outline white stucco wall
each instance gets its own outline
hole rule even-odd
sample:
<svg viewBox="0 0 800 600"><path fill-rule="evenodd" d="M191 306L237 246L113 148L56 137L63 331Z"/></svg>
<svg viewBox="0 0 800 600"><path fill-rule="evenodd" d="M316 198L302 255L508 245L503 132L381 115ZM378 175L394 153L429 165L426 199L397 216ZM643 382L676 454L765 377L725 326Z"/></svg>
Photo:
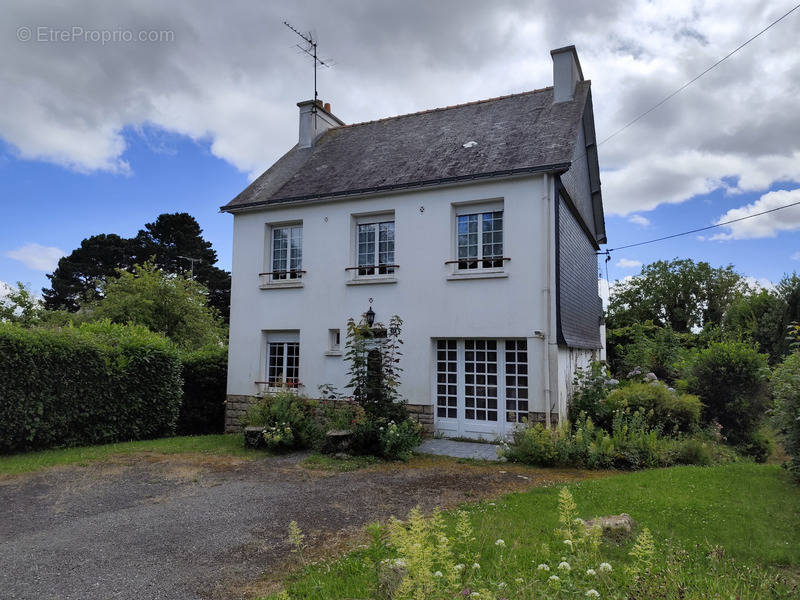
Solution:
<svg viewBox="0 0 800 600"><path fill-rule="evenodd" d="M387 321L395 313L404 320L401 394L410 404L433 404L433 343L434 338L527 338L528 344L530 411L545 413L552 396L554 422L564 412L573 366L586 362L583 354L565 349L549 353L550 360L558 360L557 368L548 368L548 343L553 350L555 328L548 320L548 302L552 312L554 304L548 279L548 260L552 260L553 238L549 229L552 180L545 175L365 198L269 208L235 214L228 384L228 395L255 395L262 388L254 382L265 380L265 331L298 330L300 345L300 378L308 395L315 395L319 384L331 383L344 393L347 367L343 357L327 355L329 329L341 329L343 346L347 318L358 318L372 304L378 321ZM455 206L469 202L482 203L502 200L504 215L504 255L512 259L505 264L503 278L452 280L453 266L443 264L455 256ZM344 269L355 265L354 247L355 219L358 215L394 211L395 241L396 283L348 285L354 275ZM303 222L303 269L307 271L299 288L260 289L259 273L269 271L268 226L289 222Z"/></svg>

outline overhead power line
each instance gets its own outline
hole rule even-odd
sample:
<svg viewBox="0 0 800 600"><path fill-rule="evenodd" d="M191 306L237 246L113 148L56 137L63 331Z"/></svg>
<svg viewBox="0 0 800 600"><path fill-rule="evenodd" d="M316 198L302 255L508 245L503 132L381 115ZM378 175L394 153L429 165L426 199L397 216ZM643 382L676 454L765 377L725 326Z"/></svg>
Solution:
<svg viewBox="0 0 800 600"><path fill-rule="evenodd" d="M704 231L728 225L785 209L795 206L800 205L800 200L786 205L763 211L742 217L715 224L678 233L653 239L617 247L598 252L599 255L606 255L612 252L653 243Z"/></svg>
<svg viewBox="0 0 800 600"><path fill-rule="evenodd" d="M696 76L665 97L647 110L643 112L598 143L598 146L608 141L616 136L626 129L657 109L682 91L690 86L698 80L759 37L795 11L800 7L799 3L784 14L744 42Z"/></svg>

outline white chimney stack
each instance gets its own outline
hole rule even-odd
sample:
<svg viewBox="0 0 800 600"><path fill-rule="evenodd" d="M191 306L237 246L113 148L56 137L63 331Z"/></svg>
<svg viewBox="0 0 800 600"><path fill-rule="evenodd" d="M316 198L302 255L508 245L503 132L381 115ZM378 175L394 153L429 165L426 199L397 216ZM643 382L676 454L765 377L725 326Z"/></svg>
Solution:
<svg viewBox="0 0 800 600"><path fill-rule="evenodd" d="M331 128L344 125L342 121L332 114L329 103L324 104L319 100L315 101L310 100L297 103L299 110L299 136L298 147L305 148L311 147L320 136L326 131Z"/></svg>
<svg viewBox="0 0 800 600"><path fill-rule="evenodd" d="M550 51L553 62L553 75L554 103L570 101L574 98L575 86L577 82L584 80L575 45L572 45Z"/></svg>

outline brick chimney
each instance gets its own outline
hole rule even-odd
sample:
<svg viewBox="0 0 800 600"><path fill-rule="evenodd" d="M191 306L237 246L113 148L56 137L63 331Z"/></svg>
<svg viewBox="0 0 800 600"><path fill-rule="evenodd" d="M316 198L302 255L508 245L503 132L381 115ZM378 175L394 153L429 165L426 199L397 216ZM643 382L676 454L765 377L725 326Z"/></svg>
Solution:
<svg viewBox="0 0 800 600"><path fill-rule="evenodd" d="M572 45L550 51L553 62L553 75L554 103L570 101L574 98L575 86L577 82L584 80L575 45Z"/></svg>
<svg viewBox="0 0 800 600"><path fill-rule="evenodd" d="M329 103L324 104L319 100L315 101L310 100L297 103L299 110L299 136L298 147L305 148L311 147L324 132L331 128L345 125L342 121L332 114Z"/></svg>

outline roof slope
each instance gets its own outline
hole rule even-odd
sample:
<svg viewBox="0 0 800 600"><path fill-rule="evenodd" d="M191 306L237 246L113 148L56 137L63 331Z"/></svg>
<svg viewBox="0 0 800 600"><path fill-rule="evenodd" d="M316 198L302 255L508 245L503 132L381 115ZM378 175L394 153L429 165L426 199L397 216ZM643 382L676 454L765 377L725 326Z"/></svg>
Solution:
<svg viewBox="0 0 800 600"><path fill-rule="evenodd" d="M573 101L553 104L553 89L549 88L444 108L330 129L309 148L293 148L222 209L228 211L246 207L393 189L545 169L551 167L568 167L574 155L574 149L590 85L590 81L578 82ZM470 148L462 147L469 140L478 144Z"/></svg>

